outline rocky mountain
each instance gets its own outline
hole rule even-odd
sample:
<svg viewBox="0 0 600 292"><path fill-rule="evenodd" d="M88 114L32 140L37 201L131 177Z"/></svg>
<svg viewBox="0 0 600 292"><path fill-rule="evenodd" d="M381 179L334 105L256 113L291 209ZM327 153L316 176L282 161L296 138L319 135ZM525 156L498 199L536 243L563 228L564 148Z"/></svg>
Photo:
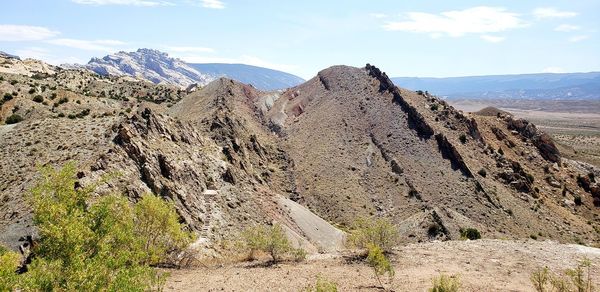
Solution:
<svg viewBox="0 0 600 292"><path fill-rule="evenodd" d="M220 77L227 77L253 86L262 90L273 90L286 88L303 83L303 79L294 75L280 71L242 64L222 64L218 63L202 64L188 64L181 60L169 57L166 53L150 49L139 49L135 52L120 52L100 58L92 58L84 67L101 75L130 76L157 83L163 82L185 88L193 84L203 86ZM78 69L78 65L66 64L65 69Z"/></svg>
<svg viewBox="0 0 600 292"><path fill-rule="evenodd" d="M291 74L276 70L260 67L242 64L234 64L212 63L199 64L191 63L190 66L200 71L210 75L229 78L246 84L250 84L261 90L276 90L283 89L298 85L306 81L297 76Z"/></svg>
<svg viewBox="0 0 600 292"><path fill-rule="evenodd" d="M147 49L139 49L135 52L124 52L122 51L112 55L108 55L102 58L92 58L85 67L103 76L110 75L121 76L123 75L130 76L150 81L154 83L160 83L162 82L186 87L194 83L204 85L215 78L213 76L202 73L192 68L179 59L170 58L167 54L157 50Z"/></svg>
<svg viewBox="0 0 600 292"><path fill-rule="evenodd" d="M363 68L336 66L323 70L307 82L283 91L261 91L252 86L225 78L219 78L189 94L175 87L113 77L107 78L82 70L64 70L55 74L31 77L25 75L0 73L0 92L9 98L2 102L1 121L15 114L24 118L19 122L0 126L0 235L0 241L16 246L20 237L35 234L24 195L36 181L36 165L61 165L68 161L77 161L79 185L86 186L110 173L122 174L98 187L98 195L120 191L134 201L143 193L151 192L175 204L182 221L200 236L196 245L217 250L222 239L235 237L242 228L256 222L280 222L294 242L313 252L340 249L345 233L334 226L346 226L360 216L379 216L391 219L406 242L459 239L462 228L477 228L486 238L527 238L531 235L569 242L600 243L600 189L596 178L600 173L591 166L562 158L550 137L525 120L516 119L509 114L491 110L478 114L463 114L436 97L396 87L388 77L376 67L368 65Z"/></svg>
<svg viewBox="0 0 600 292"><path fill-rule="evenodd" d="M578 100L600 99L600 72L591 72L589 73L553 73L510 75L476 76L465 77L435 78L397 77L392 79L396 85L414 90L426 90L436 95L444 96L451 99L459 99L463 98L472 99L541 99Z"/></svg>

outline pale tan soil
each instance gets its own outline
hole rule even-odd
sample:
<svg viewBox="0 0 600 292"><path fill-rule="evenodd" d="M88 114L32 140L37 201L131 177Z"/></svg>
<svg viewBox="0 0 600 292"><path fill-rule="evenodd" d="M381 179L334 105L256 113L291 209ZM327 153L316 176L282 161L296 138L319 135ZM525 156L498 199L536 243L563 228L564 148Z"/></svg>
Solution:
<svg viewBox="0 0 600 292"><path fill-rule="evenodd" d="M424 291L431 286L431 278L443 273L448 274L459 274L465 291L534 291L529 279L531 272L544 265L556 272L575 267L581 258L586 257L592 261L592 275L595 286L600 288L600 249L576 245L567 245L549 241L475 240L477 241L453 241L412 244L402 247L395 251L393 258L396 274L392 283L385 286L395 291ZM220 267L177 270L172 270L166 285L166 291L300 291L308 285L313 284L318 274L337 283L339 291L378 291L376 280L371 269L363 263L348 261L348 257L328 255L316 255L304 263L286 263L271 267L264 267L251 263L242 263Z"/></svg>

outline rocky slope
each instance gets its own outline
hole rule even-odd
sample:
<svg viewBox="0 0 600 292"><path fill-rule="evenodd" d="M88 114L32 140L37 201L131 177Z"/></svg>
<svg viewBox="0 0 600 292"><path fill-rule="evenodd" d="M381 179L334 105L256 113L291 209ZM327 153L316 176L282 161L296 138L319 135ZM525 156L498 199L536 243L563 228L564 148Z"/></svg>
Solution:
<svg viewBox="0 0 600 292"><path fill-rule="evenodd" d="M313 79L283 92L262 92L251 86L222 77L189 94L172 87L120 78L103 78L87 71L67 70L34 78L15 74L1 74L0 89L11 97L2 106L3 119L15 112L26 119L15 125L0 125L0 240L16 246L19 237L33 233L29 210L23 198L35 180L35 165L60 165L70 160L78 160L80 184L86 185L108 173L119 172L122 176L101 186L97 194L119 191L136 200L143 193L152 192L174 203L183 221L201 236L197 245L212 247L222 239L234 236L244 227L259 222L281 222L296 243L312 251L340 249L344 234L329 223L347 225L359 216L382 216L392 219L406 242L459 239L461 228L478 228L485 237L507 238L535 237L592 243L600 242L600 213L594 202L598 188L595 177L574 163L563 161L550 138L531 124L504 114L480 116L463 114L435 97L398 88L378 68L368 65L364 68L336 66L323 70Z"/></svg>
<svg viewBox="0 0 600 292"><path fill-rule="evenodd" d="M190 66L200 71L214 76L225 77L247 84L250 84L261 90L277 90L284 89L301 84L306 81L299 77L285 72L276 70L243 64L231 64L215 63L197 64L191 63Z"/></svg>

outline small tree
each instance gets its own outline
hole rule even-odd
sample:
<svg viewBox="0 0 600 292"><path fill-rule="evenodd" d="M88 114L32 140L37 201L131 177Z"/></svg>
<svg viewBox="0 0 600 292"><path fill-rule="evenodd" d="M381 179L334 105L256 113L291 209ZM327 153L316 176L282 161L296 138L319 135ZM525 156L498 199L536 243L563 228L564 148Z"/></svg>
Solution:
<svg viewBox="0 0 600 292"><path fill-rule="evenodd" d="M15 289L27 291L145 291L152 288L161 288L165 277L149 266L162 260L159 256L166 255L174 242L182 246L191 240L191 235L182 231L182 226L170 217L174 212L173 207L161 201L155 201L145 196L136 208L122 195L107 195L92 200L94 185L84 188L76 187L76 166L71 163L59 170L48 167L41 169L42 179L31 191L30 202L34 213L33 220L39 232L39 239L33 247L34 258L27 268L27 272L19 276ZM157 228L154 232L161 232L163 237L159 239L144 231L145 225ZM150 202L153 208L146 208L146 202ZM160 226L151 224L158 221L162 222ZM3 259L0 270L5 271Z"/></svg>
<svg viewBox="0 0 600 292"><path fill-rule="evenodd" d="M365 218L359 218L352 224L350 236L348 238L348 244L351 246L363 249L368 247L370 244L378 246L385 252L390 252L393 247L399 243L399 234L395 226L386 218L371 219Z"/></svg>
<svg viewBox="0 0 600 292"><path fill-rule="evenodd" d="M379 284L383 287L380 277L386 275L387 273L390 283L393 278L395 273L393 268L390 262L386 257L382 249L378 246L374 244L368 244L368 251L367 262L369 266L373 268L374 273Z"/></svg>
<svg viewBox="0 0 600 292"><path fill-rule="evenodd" d="M296 260L301 260L305 258L306 254L303 249L294 249L291 245L281 225L277 224L270 226L258 225L245 229L242 233L243 243L250 253L249 255L251 259L256 259L256 252L261 251L269 254L272 258L274 263L281 261L285 255L293 255Z"/></svg>

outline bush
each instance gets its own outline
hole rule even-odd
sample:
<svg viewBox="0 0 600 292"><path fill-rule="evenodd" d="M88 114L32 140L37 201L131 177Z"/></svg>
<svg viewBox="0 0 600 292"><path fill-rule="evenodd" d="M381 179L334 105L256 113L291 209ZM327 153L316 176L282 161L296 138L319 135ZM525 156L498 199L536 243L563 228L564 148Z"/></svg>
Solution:
<svg viewBox="0 0 600 292"><path fill-rule="evenodd" d="M487 171L483 168L481 168L478 172L479 175L483 177L486 177L487 175Z"/></svg>
<svg viewBox="0 0 600 292"><path fill-rule="evenodd" d="M23 121L23 119L20 115L16 114L13 114L7 118L5 122L7 124L13 124L18 123L22 121Z"/></svg>
<svg viewBox="0 0 600 292"><path fill-rule="evenodd" d="M434 286L428 290L431 292L456 292L460 290L461 284L459 277L455 275L451 276L447 276L447 275L442 274L438 277L435 277L432 281L433 285Z"/></svg>
<svg viewBox="0 0 600 292"><path fill-rule="evenodd" d="M5 101L8 101L13 99L13 95L9 93L5 93L3 97L4 102Z"/></svg>
<svg viewBox="0 0 600 292"><path fill-rule="evenodd" d="M465 134L461 134L459 137L460 142L463 144L465 144L467 142L467 138Z"/></svg>
<svg viewBox="0 0 600 292"><path fill-rule="evenodd" d="M384 254L383 250L378 246L374 244L369 244L368 248L368 252L367 261L368 265L373 268L376 278L382 288L383 286L380 277L386 275L387 273L390 283L393 278L395 273L393 268L391 264Z"/></svg>
<svg viewBox="0 0 600 292"><path fill-rule="evenodd" d="M338 291L337 287L337 283L330 281L325 278L324 278L319 274L317 278L316 284L314 286L310 285L304 289L304 291L309 292L336 292Z"/></svg>
<svg viewBox="0 0 600 292"><path fill-rule="evenodd" d="M95 186L76 188L76 167L71 163L59 170L47 166L41 170L41 180L31 191L30 200L34 215L33 221L39 231L39 240L34 246L32 251L35 256L27 268L27 272L18 276L18 289L26 291L144 291L154 288L160 288L164 283L164 276L148 265L162 262L168 253L189 243L193 237L182 230L172 206L152 195L146 195L133 207L125 197L118 195L109 195L96 198L91 205L91 196Z"/></svg>
<svg viewBox="0 0 600 292"><path fill-rule="evenodd" d="M13 291L17 286L17 276L16 271L20 263L21 256L18 253L10 251L2 246L0 244L0 291Z"/></svg>
<svg viewBox="0 0 600 292"><path fill-rule="evenodd" d="M480 233L477 229L473 228L468 228L464 229L460 228L461 238L465 239L474 240L481 239L481 235Z"/></svg>
<svg viewBox="0 0 600 292"><path fill-rule="evenodd" d="M362 249L367 248L371 244L375 245L383 249L384 252L390 252L393 247L399 243L399 234L396 228L392 223L392 222L385 218L371 219L363 218L359 218L351 225L351 232L348 238L348 244L353 247L361 248Z"/></svg>
<svg viewBox="0 0 600 292"><path fill-rule="evenodd" d="M36 89L34 88L30 88L28 92L30 94L32 94L36 92Z"/></svg>
<svg viewBox="0 0 600 292"><path fill-rule="evenodd" d="M435 104L431 104L430 109L433 111L437 111L439 107L438 104L434 103Z"/></svg>
<svg viewBox="0 0 600 292"><path fill-rule="evenodd" d="M277 224L270 226L259 225L247 228L242 233L243 245L249 252L249 258L256 259L256 252L263 252L267 253L271 256L274 263L281 261L285 255L293 255L295 260L303 260L306 255L305 251L298 249L294 249L291 245L281 225Z"/></svg>
<svg viewBox="0 0 600 292"><path fill-rule="evenodd" d="M588 292L592 292L596 288L592 285L591 274L591 261L585 257L584 259L580 260L576 268L564 270L564 274L569 278L565 278L558 274L551 273L547 267L541 268L538 269L531 274L530 278L535 290L539 292L552 291L567 291Z"/></svg>
<svg viewBox="0 0 600 292"><path fill-rule="evenodd" d="M43 102L44 99L43 98L41 95L37 95L35 96L34 96L32 100L35 102L39 103Z"/></svg>
<svg viewBox="0 0 600 292"><path fill-rule="evenodd" d="M504 155L504 152L501 147L498 149L498 153L501 155Z"/></svg>

